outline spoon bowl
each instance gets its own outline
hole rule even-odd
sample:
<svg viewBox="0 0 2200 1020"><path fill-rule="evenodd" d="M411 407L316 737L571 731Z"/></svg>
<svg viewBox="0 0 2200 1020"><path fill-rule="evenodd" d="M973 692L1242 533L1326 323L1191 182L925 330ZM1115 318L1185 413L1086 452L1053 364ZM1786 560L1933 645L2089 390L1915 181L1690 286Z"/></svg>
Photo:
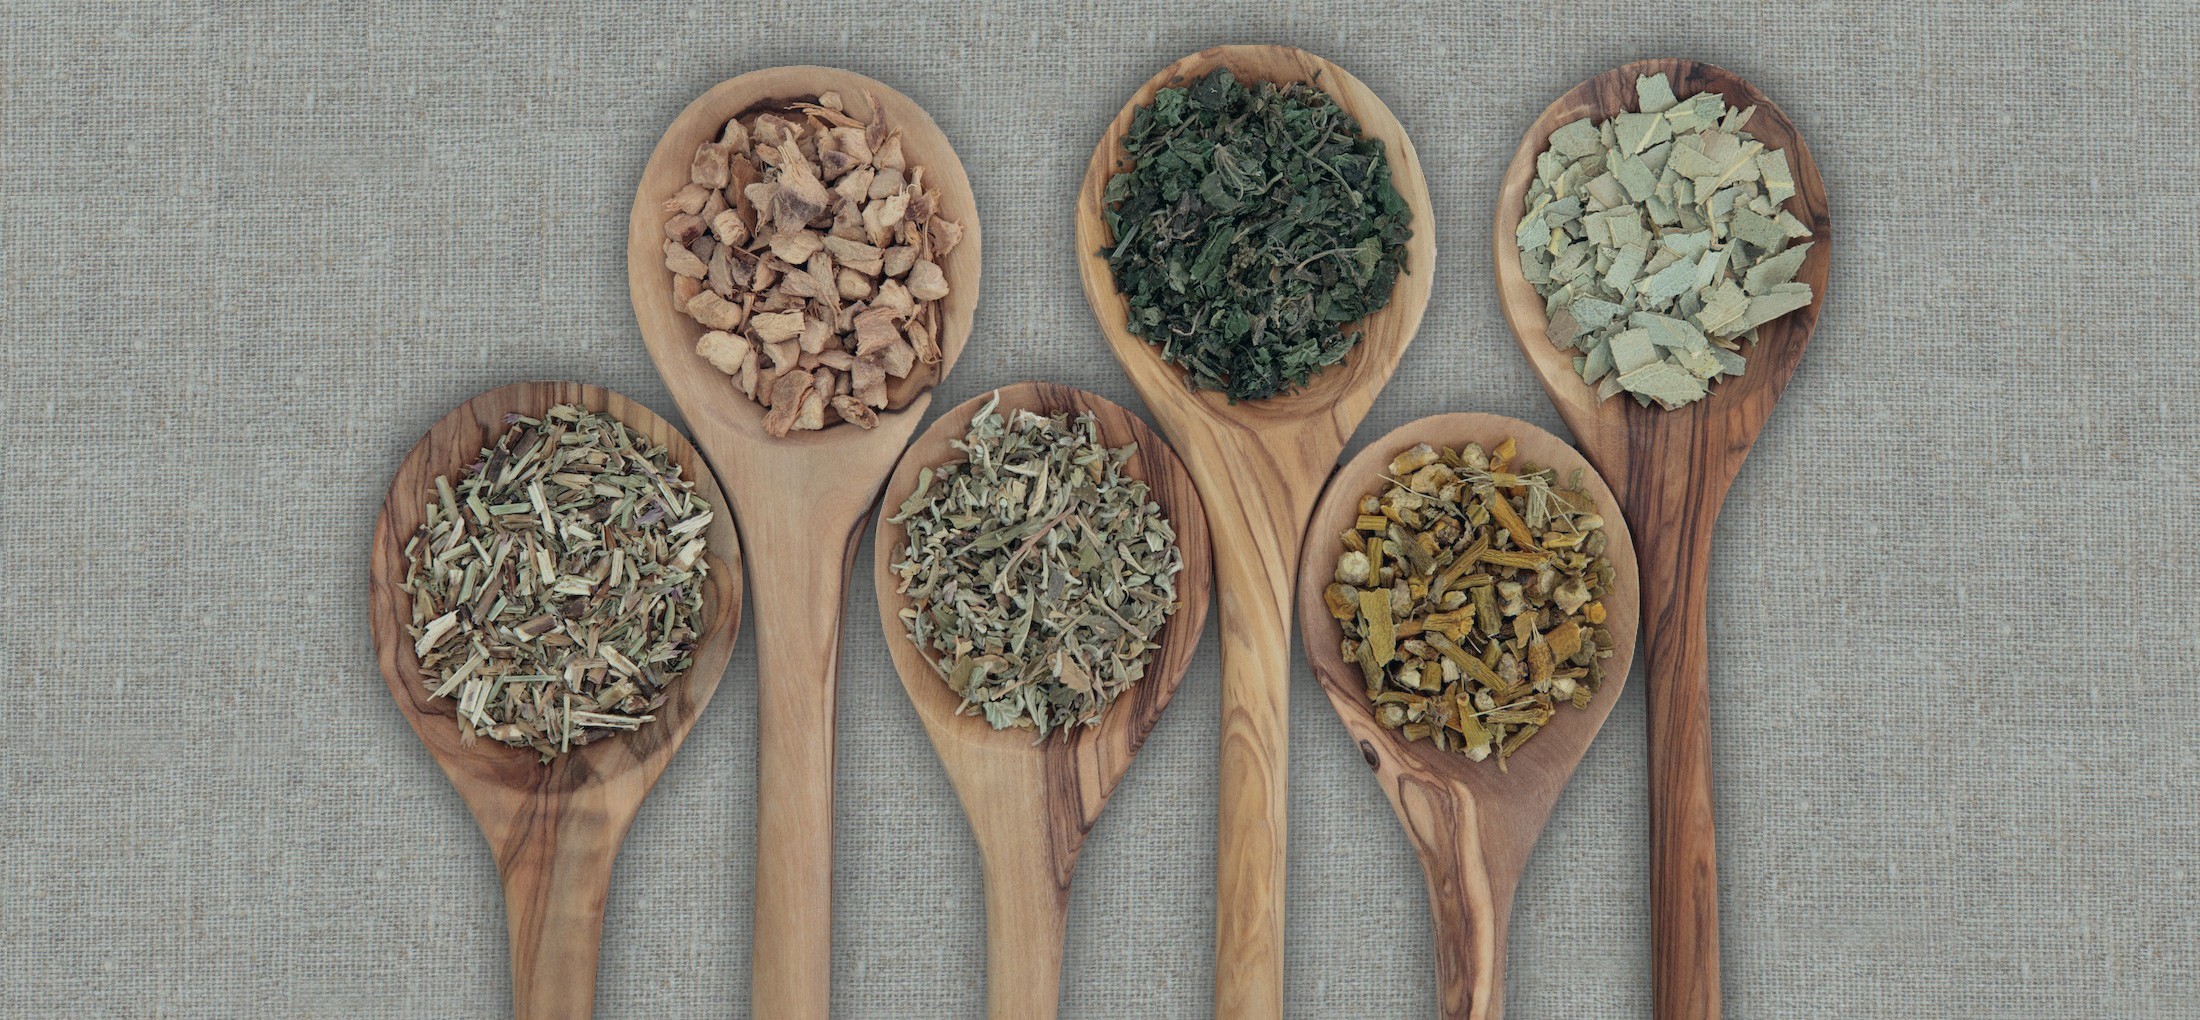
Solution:
<svg viewBox="0 0 2200 1020"><path fill-rule="evenodd" d="M874 556L879 613L899 675L960 798L984 857L987 909L989 1014L997 1020L1037 1020L1055 1015L1070 881L1083 840L1179 685L1204 625L1211 582L1211 563L1205 514L1198 492L1172 450L1135 415L1093 394L1050 383L1022 383L971 399L945 413L912 445L887 487ZM964 436L975 413L997 395L1000 412L1092 414L1105 444L1138 446L1123 473L1145 483L1174 528L1184 564L1176 582L1179 604L1158 635L1146 676L1109 704L1098 722L1036 743L1025 729L995 730L981 716L961 714L961 698L948 688L925 651L911 642L899 613L912 606L892 568L908 544L906 528L889 518L915 489L921 470L961 458L949 443Z"/></svg>
<svg viewBox="0 0 2200 1020"><path fill-rule="evenodd" d="M956 362L970 334L980 277L980 229L967 175L945 135L915 101L870 78L834 68L799 66L756 71L721 83L694 100L669 126L642 174L630 216L629 288L645 344L703 451L728 481L751 569L773 581L756 603L759 674L758 830L750 1013L787 1020L825 1020L829 1006L833 832L834 720L845 589L864 519L931 400L931 389ZM943 301L938 339L943 358L889 389L892 404L869 431L844 422L775 439L763 427L765 412L693 348L704 329L673 304L672 276L661 257L664 201L687 182L693 151L736 116L816 98L827 90L840 93L851 112L882 110L890 126L901 130L906 157L939 192L941 208L965 233L940 265L951 292Z"/></svg>
<svg viewBox="0 0 2200 1020"><path fill-rule="evenodd" d="M1429 885L1436 932L1441 1015L1450 1020L1496 1020L1503 1012L1502 975L1512 899L1527 858L1567 781L1613 707L1625 682L1635 642L1639 589L1631 537L1617 501L1587 460L1557 437L1524 422L1494 415L1457 413L1434 416L1407 424L1374 442L1339 470L1313 514L1299 567L1298 607L1306 653L1319 682L1387 794L1418 851ZM1509 437L1517 442L1516 461L1555 469L1561 481L1578 469L1605 522L1608 558L1616 570L1611 590L1603 599L1615 652L1605 663L1605 678L1586 709L1565 707L1506 763L1510 772L1500 772L1492 759L1479 762L1383 727L1375 719L1360 669L1341 655L1342 626L1329 612L1323 598L1342 548L1337 536L1353 527L1362 497L1381 491L1391 459L1417 442L1456 448L1475 442L1492 448Z"/></svg>
<svg viewBox="0 0 2200 1020"><path fill-rule="evenodd" d="M1378 97L1344 69L1306 51L1280 46L1223 46L1190 55L1161 70L1130 98L1096 145L1078 198L1076 241L1084 291L1110 346L1159 423L1181 454L1217 527L1216 568L1223 618L1223 740L1218 848L1215 1007L1217 1017L1276 1018L1283 1013L1284 881L1288 755L1289 628L1292 575L1307 516L1344 445L1396 367L1425 310L1435 267L1435 228L1426 184L1411 139ZM1190 390L1183 373L1126 328L1127 308L1103 250L1114 242L1104 216L1108 180L1128 163L1121 143L1135 116L1160 91L1226 67L1242 82L1315 82L1358 122L1362 135L1384 142L1394 187L1412 210L1411 238L1388 305L1350 326L1364 335L1342 363L1325 368L1295 393L1231 404L1220 392Z"/></svg>
<svg viewBox="0 0 2200 1020"><path fill-rule="evenodd" d="M509 385L481 394L446 415L413 447L393 479L377 526L369 563L370 624L384 678L398 707L465 801L494 851L505 888L516 1013L523 1020L590 1016L602 922L613 859L640 805L716 691L732 651L739 621L741 557L733 518L707 465L676 429L648 409L607 389L571 383L532 382ZM539 416L553 406L570 403L611 416L669 451L670 459L712 509L701 620L690 671L671 685L654 721L540 763L536 752L487 739L461 741L453 698L430 699L408 631L413 601L402 588L409 566L405 546L421 526L438 477L457 477L507 430L507 414Z"/></svg>
<svg viewBox="0 0 2200 1020"><path fill-rule="evenodd" d="M1726 492L1801 358L1826 299L1831 249L1827 194L1807 145L1786 115L1750 83L1723 69L1694 61L1661 58L1624 65L1584 82L1553 102L1526 132L1504 179L1492 236L1500 301L1521 349L1587 457L1609 481L1637 529L1642 574L1650 767L1654 1005L1659 1020L1711 1020L1719 1015L1717 884L1710 783L1709 699L1705 602L1711 536ZM1543 300L1523 277L1514 238L1536 162L1556 128L1584 117L1601 119L1636 108L1635 78L1665 72L1677 98L1716 90L1733 106L1758 108L1747 129L1767 146L1787 152L1797 190L1785 207L1811 229L1813 245L1795 278L1814 289L1810 305L1759 327L1760 342L1745 350L1746 375L1720 381L1705 399L1668 412L1620 398L1601 402L1572 368L1570 355L1548 342Z"/></svg>

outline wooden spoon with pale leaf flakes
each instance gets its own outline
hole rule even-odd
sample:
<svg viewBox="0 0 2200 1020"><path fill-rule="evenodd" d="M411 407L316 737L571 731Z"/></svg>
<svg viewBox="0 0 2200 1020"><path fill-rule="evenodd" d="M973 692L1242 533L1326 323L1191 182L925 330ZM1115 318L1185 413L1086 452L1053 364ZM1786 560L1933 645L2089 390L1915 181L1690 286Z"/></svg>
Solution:
<svg viewBox="0 0 2200 1020"><path fill-rule="evenodd" d="M1202 500L1173 451L1133 413L1088 392L1046 383L1024 383L997 390L1001 414L1023 409L1044 415L1092 413L1102 442L1113 448L1136 442L1138 451L1124 464L1124 475L1143 482L1174 528L1183 566L1175 581L1179 606L1157 633L1145 675L1105 708L1097 723L1034 742L1031 729L994 730L982 715L959 712L961 700L914 642L900 613L913 605L893 567L908 546L907 528L890 518L915 489L924 470L962 457L949 444L965 435L975 414L997 394L984 394L946 412L913 444L888 485L874 553L879 612L898 673L964 806L983 858L986 906L988 1014L995 1020L1040 1020L1056 1015L1071 877L1084 839L1180 683L1203 627L1212 579L1211 554Z"/></svg>
<svg viewBox="0 0 2200 1020"><path fill-rule="evenodd" d="M725 499L703 458L669 423L635 402L595 386L530 381L482 393L446 415L418 442L396 472L377 525L370 558L370 623L382 672L397 706L463 798L493 850L505 892L515 1015L522 1020L591 1017L598 957L612 863L638 808L704 709L722 678L735 641L742 589L739 543ZM560 403L608 414L655 444L662 444L715 516L703 533L708 541L706 584L690 669L665 689L666 701L641 728L577 747L544 764L536 751L484 738L462 739L452 698L431 698L409 632L414 602L403 588L408 572L407 543L421 526L438 478L457 477L506 431L508 413L536 417Z"/></svg>
<svg viewBox="0 0 2200 1020"><path fill-rule="evenodd" d="M1717 887L1711 789L1706 593L1711 539L1723 498L1804 352L1824 302L1828 280L1830 227L1826 192L1808 148L1792 122L1753 85L1724 69L1690 60L1658 59L1627 64L1586 81L1554 101L1527 130L1504 179L1492 233L1500 301L1520 347L1586 456L1616 491L1638 541L1642 582L1650 768L1654 1006L1658 1020L1715 1020L1720 1010ZM1759 342L1745 350L1746 374L1718 381L1707 397L1671 411L1622 397L1601 401L1572 365L1574 354L1550 343L1544 301L1523 275L1516 236L1537 162L1556 129L1585 117L1600 120L1637 109L1636 78L1664 73L1678 98L1716 90L1732 108L1756 107L1747 129L1767 147L1787 152L1796 192L1784 205L1811 233L1812 247L1794 279L1811 285L1811 304L1759 327Z"/></svg>

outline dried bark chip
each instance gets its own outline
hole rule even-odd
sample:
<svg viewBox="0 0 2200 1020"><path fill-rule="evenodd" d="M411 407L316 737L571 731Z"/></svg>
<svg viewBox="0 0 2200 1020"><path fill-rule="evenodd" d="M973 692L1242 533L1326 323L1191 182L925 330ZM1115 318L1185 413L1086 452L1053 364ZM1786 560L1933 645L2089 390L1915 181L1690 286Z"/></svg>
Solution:
<svg viewBox="0 0 2200 1020"><path fill-rule="evenodd" d="M703 290L687 302L686 309L691 316L704 325L713 329L733 330L741 327L742 307L734 304L712 291Z"/></svg>
<svg viewBox="0 0 2200 1020"><path fill-rule="evenodd" d="M908 340L915 352L917 360L925 364L937 364L943 359L943 353L936 341L933 332L925 322L920 320L909 323L906 330Z"/></svg>
<svg viewBox="0 0 2200 1020"><path fill-rule="evenodd" d="M865 197L871 200L883 199L902 192L907 182L899 169L888 169L882 168L875 173Z"/></svg>
<svg viewBox="0 0 2200 1020"><path fill-rule="evenodd" d="M916 308L916 302L907 287L901 282L889 279L879 284L879 295L873 307L883 306L895 309L904 315L912 314Z"/></svg>
<svg viewBox="0 0 2200 1020"><path fill-rule="evenodd" d="M705 142L698 146L691 162L691 181L706 188L716 189L725 187L728 181L730 149L717 143Z"/></svg>
<svg viewBox="0 0 2200 1020"><path fill-rule="evenodd" d="M802 351L812 354L821 353L834 337L835 332L830 321L808 316L804 321L804 327L798 342Z"/></svg>
<svg viewBox="0 0 2200 1020"><path fill-rule="evenodd" d="M800 399L799 409L793 425L795 430L818 430L824 427L825 396L813 387L804 393Z"/></svg>
<svg viewBox="0 0 2200 1020"><path fill-rule="evenodd" d="M760 370L760 353L753 347L742 362L736 381L737 386L744 395L753 399L757 396Z"/></svg>
<svg viewBox="0 0 2200 1020"><path fill-rule="evenodd" d="M781 171L771 205L775 225L781 233L797 231L825 213L828 194L823 184L803 161L798 158L788 161Z"/></svg>
<svg viewBox="0 0 2200 1020"><path fill-rule="evenodd" d="M877 427L877 414L860 399L850 394L840 394L831 397L830 406L843 420L860 428L868 430Z"/></svg>
<svg viewBox="0 0 2200 1020"><path fill-rule="evenodd" d="M731 375L739 373L753 349L753 344L748 338L732 333L714 330L704 334L697 340L696 351L721 371Z"/></svg>
<svg viewBox="0 0 2200 1020"><path fill-rule="evenodd" d="M680 213L695 214L701 210L712 190L691 182L664 203L664 210L668 213Z"/></svg>
<svg viewBox="0 0 2200 1020"><path fill-rule="evenodd" d="M684 247L703 234L704 228L703 221L696 214L682 213L667 220L664 229L667 239Z"/></svg>
<svg viewBox="0 0 2200 1020"><path fill-rule="evenodd" d="M774 255L790 265L799 265L807 263L811 256L824 247L824 237L816 231L803 229L790 233L775 234L770 238L769 246Z"/></svg>
<svg viewBox="0 0 2200 1020"><path fill-rule="evenodd" d="M758 339L764 343L771 344L795 339L802 334L804 327L804 316L798 311L789 311L757 315L751 324Z"/></svg>
<svg viewBox="0 0 2200 1020"><path fill-rule="evenodd" d="M885 382L888 375L881 361L875 358L864 358L858 357L850 370L852 392L868 406L882 408L887 406L888 399Z"/></svg>
<svg viewBox="0 0 2200 1020"><path fill-rule="evenodd" d="M878 353L889 346L904 341L896 320L900 317L894 309L875 306L856 315L853 321L854 326L855 352L858 357L867 357Z"/></svg>
<svg viewBox="0 0 2200 1020"><path fill-rule="evenodd" d="M665 264L668 269L681 276L700 279L707 275L707 265L687 248L671 241L667 241L664 246Z"/></svg>
<svg viewBox="0 0 2200 1020"><path fill-rule="evenodd" d="M792 340L765 344L765 351L770 363L770 367L775 371L785 371L799 366L800 353L799 342Z"/></svg>
<svg viewBox="0 0 2200 1020"><path fill-rule="evenodd" d="M895 378L905 378L913 370L916 360L914 349L906 341L897 341L877 353L888 375Z"/></svg>
<svg viewBox="0 0 2200 1020"><path fill-rule="evenodd" d="M699 219L708 226L716 217L730 208L722 191L712 189L706 197L705 203L702 209L696 213Z"/></svg>
<svg viewBox="0 0 2200 1020"><path fill-rule="evenodd" d="M944 299L949 295L949 289L942 271L938 265L929 261L919 261L914 263L908 273L907 282L909 293L917 300L926 302Z"/></svg>
<svg viewBox="0 0 2200 1020"><path fill-rule="evenodd" d="M767 433L775 437L784 437L794 428L802 408L803 398L813 384L813 378L806 372L794 371L783 373L773 381L771 389L770 411L766 414L763 425Z"/></svg>
<svg viewBox="0 0 2200 1020"><path fill-rule="evenodd" d="M882 269L885 275L891 277L900 277L905 275L917 261L917 250L914 246L898 245L884 250Z"/></svg>
<svg viewBox="0 0 2200 1020"><path fill-rule="evenodd" d="M675 304L684 310L696 295L704 291L703 281L687 276L675 274L673 279Z"/></svg>
<svg viewBox="0 0 2200 1020"><path fill-rule="evenodd" d="M874 145L874 164L882 169L903 170L907 168L907 162L903 153L901 136L897 132L891 136L881 145Z"/></svg>
<svg viewBox="0 0 2200 1020"><path fill-rule="evenodd" d="M866 301L875 293L870 277L851 268L842 268L836 278L836 288L841 298L848 301Z"/></svg>
<svg viewBox="0 0 2200 1020"><path fill-rule="evenodd" d="M963 230L959 223L935 214L928 222L926 228L931 255L935 258L943 258L959 244L963 234Z"/></svg>
<svg viewBox="0 0 2200 1020"><path fill-rule="evenodd" d="M738 211L729 209L720 213L710 221L711 233L721 242L728 245L741 245L749 238L748 230Z"/></svg>

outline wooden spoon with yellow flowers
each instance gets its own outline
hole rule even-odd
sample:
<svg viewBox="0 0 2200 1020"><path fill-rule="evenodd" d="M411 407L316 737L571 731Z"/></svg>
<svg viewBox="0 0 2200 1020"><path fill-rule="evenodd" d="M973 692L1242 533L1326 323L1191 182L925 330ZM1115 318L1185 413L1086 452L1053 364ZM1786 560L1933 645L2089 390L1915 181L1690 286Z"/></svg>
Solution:
<svg viewBox="0 0 2200 1020"><path fill-rule="evenodd" d="M1503 1011L1502 969L1513 894L1533 845L1568 779L1616 701L1634 648L1638 589L1631 538L1612 493L1582 457L1560 439L1521 421L1486 414L1447 414L1415 421L1374 442L1336 474L1314 514L1300 562L1298 601L1306 652L1323 688L1384 788L1422 859L1435 916L1440 1012L1448 1020L1495 1020Z"/></svg>

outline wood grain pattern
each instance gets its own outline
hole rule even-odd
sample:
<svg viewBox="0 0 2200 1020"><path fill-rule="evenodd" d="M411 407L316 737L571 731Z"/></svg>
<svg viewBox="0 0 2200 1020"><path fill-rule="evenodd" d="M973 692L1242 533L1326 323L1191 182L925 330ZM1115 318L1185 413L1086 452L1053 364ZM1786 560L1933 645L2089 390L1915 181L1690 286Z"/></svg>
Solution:
<svg viewBox="0 0 2200 1020"><path fill-rule="evenodd" d="M1200 489L1216 539L1215 557L1223 632L1223 737L1218 844L1215 1010L1219 1018L1276 1018L1282 1014L1288 726L1288 639L1292 573L1306 518L1339 453L1397 364L1425 312L1435 263L1435 229L1426 184L1411 140L1380 99L1341 67L1303 51L1279 46L1224 46L1193 54L1163 69L1133 95L1109 126L1093 152L1079 196L1076 236L1084 291L1108 342ZM1355 324L1365 337L1343 362L1318 374L1299 393L1231 405L1220 393L1188 390L1182 372L1125 329L1127 308L1101 250L1113 241L1102 214L1106 182L1126 161L1120 142L1134 116L1161 88L1185 82L1225 66L1243 81L1313 81L1357 120L1364 135L1384 141L1397 190L1414 212L1404 266L1387 307Z"/></svg>
<svg viewBox="0 0 2200 1020"><path fill-rule="evenodd" d="M739 621L741 556L732 513L703 459L671 425L640 405L604 389L572 383L533 382L505 386L477 396L443 418L413 447L391 483L370 552L370 623L383 675L397 706L466 802L494 852L505 890L516 1016L522 1020L590 1017L604 910L613 860L639 806L715 692L731 654ZM483 739L462 745L451 698L430 701L408 633L413 603L401 587L409 567L403 547L421 526L437 477L457 475L504 431L508 412L536 416L562 402L609 414L662 445L717 515L707 529L709 570L693 664L687 675L670 686L657 720L631 733L613 736L542 764L534 751Z"/></svg>
<svg viewBox="0 0 2200 1020"><path fill-rule="evenodd" d="M961 459L948 443L963 436L976 412L993 394L980 395L945 413L912 445L887 487L874 553L879 614L901 679L960 798L983 854L987 906L988 1010L993 1020L1043 1020L1056 1014L1069 887L1082 842L1182 680L1204 623L1213 575L1207 525L1199 496L1177 455L1135 415L1094 394L1049 383L1020 383L998 391L1001 411L1020 408L1044 414L1091 412L1109 446L1136 442L1139 452L1125 465L1125 474L1145 482L1175 528L1184 566L1176 582L1180 605L1161 632L1145 678L1110 704L1099 724L1035 746L1027 730L994 731L982 717L956 714L960 702L909 638L899 612L911 605L891 568L908 545L905 527L887 519L913 492L921 469Z"/></svg>
<svg viewBox="0 0 2200 1020"><path fill-rule="evenodd" d="M1572 773L1609 714L1626 680L1635 644L1639 590L1633 542L1618 501L1587 461L1564 441L1525 422L1494 415L1453 413L1417 420L1372 443L1337 473L1313 515L1299 568L1298 611L1307 655L1326 694L1386 792L1418 852L1427 877L1435 923L1441 1013L1448 1020L1496 1020L1503 1014L1503 966L1512 899L1528 855ZM1509 436L1517 441L1521 461L1556 468L1562 480L1577 468L1606 521L1607 555L1616 570L1612 591L1603 600L1616 653L1605 664L1607 679L1585 710L1564 709L1508 762L1509 773L1499 772L1493 759L1478 763L1384 728L1375 720L1359 668L1341 657L1342 630L1322 599L1342 548L1338 535L1353 527L1361 497L1380 491L1390 459L1418 442L1457 448L1473 441L1491 449Z"/></svg>
<svg viewBox="0 0 2200 1020"><path fill-rule="evenodd" d="M980 281L981 233L968 179L951 145L928 115L906 96L870 78L833 68L798 66L755 71L720 84L693 101L666 130L642 175L630 217L629 287L646 346L704 451L727 481L752 570L764 583L758 589L759 712L758 845L750 1010L758 1017L817 1020L829 1013L835 704L846 583L866 515L930 401L931 387L952 367L969 337ZM693 351L702 327L673 306L671 275L661 260L662 202L686 182L693 149L737 115L811 99L828 90L841 92L851 111L864 110L869 95L903 133L905 153L937 188L944 213L964 227L963 241L941 262L951 293L943 302L940 364L892 386L893 406L869 432L844 424L775 440L762 430L763 409L734 389L730 379Z"/></svg>
<svg viewBox="0 0 2200 1020"><path fill-rule="evenodd" d="M1663 1020L1706 1020L1720 1013L1717 886L1710 778L1709 695L1704 611L1711 538L1724 495L1800 359L1826 299L1831 249L1827 196L1808 146L1779 108L1746 81L1718 67L1693 61L1665 59L1635 62L1586 81L1552 103L1526 132L1504 179L1493 230L1494 260L1502 305L1518 343L1583 450L1614 486L1638 531L1644 583L1652 834L1652 894L1656 1015ZM1634 108L1637 75L1667 73L1677 97L1717 90L1732 105L1758 107L1748 129L1769 147L1787 151L1799 191L1785 206L1812 229L1814 244L1796 277L1814 288L1812 304L1760 328L1761 342L1746 351L1747 375L1717 383L1710 397L1673 412L1641 407L1628 398L1601 402L1571 368L1571 355L1549 344L1542 300L1522 276L1514 237L1537 158L1555 129L1581 117L1603 118Z"/></svg>

